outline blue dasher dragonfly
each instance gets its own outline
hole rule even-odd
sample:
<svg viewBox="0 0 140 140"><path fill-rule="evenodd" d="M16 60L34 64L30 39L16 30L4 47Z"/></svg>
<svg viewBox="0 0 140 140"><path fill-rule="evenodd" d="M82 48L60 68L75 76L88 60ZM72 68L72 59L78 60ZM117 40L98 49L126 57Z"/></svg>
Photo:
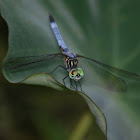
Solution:
<svg viewBox="0 0 140 140"><path fill-rule="evenodd" d="M29 56L12 58L7 60L3 63L3 66L10 70L12 70L12 72L22 71L23 70L27 71L31 67L35 68L40 67L41 64L48 64L49 68L49 64L53 66L53 60L58 60L58 62L57 66L50 70L48 73L52 75L57 72L55 72L59 67L64 69L67 73L67 74L63 79L62 81L64 85L66 85L65 81L68 77L70 80L70 88L74 89L75 90L84 91L82 88L82 84L89 84L98 86L111 91L122 92L126 91L127 89L127 85L123 79L122 78L122 77L138 81L140 81L140 76L134 73L129 72L103 63L93 59L77 54L71 53L68 48L65 44L62 38L57 25L53 17L54 16L49 15L50 25L57 41L62 53L52 54L47 54L36 56ZM64 59L65 68L63 65L59 64L59 59ZM39 72L37 73L42 72L44 71L38 71Z"/></svg>

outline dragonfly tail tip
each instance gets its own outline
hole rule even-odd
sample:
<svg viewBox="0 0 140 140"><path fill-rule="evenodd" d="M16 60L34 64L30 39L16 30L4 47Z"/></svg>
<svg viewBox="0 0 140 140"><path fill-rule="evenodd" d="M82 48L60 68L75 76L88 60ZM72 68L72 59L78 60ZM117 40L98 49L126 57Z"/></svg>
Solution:
<svg viewBox="0 0 140 140"><path fill-rule="evenodd" d="M50 22L55 22L55 21L52 15L50 13L49 16Z"/></svg>

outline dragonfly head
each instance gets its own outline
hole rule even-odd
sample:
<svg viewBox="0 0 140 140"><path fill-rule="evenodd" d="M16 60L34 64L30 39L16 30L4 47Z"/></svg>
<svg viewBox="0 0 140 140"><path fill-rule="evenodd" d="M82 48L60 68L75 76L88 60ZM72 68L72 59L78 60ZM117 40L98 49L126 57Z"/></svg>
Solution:
<svg viewBox="0 0 140 140"><path fill-rule="evenodd" d="M69 77L74 80L77 81L81 79L83 77L84 73L82 69L80 68L76 68L78 69L72 69L69 73Z"/></svg>

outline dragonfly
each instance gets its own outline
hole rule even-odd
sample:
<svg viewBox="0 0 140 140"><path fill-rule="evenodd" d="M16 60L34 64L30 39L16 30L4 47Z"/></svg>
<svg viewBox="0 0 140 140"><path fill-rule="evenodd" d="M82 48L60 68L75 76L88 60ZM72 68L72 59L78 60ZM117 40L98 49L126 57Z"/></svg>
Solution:
<svg viewBox="0 0 140 140"><path fill-rule="evenodd" d="M50 72L51 76L58 68L63 68L67 73L67 75L63 78L63 82L64 86L66 86L65 81L68 77L70 80L70 88L74 90L83 91L81 82L90 83L91 85L94 84L102 88L112 91L121 92L125 92L127 89L127 85L125 81L123 78L131 79L136 81L140 81L140 76L137 74L118 68L108 65L91 58L70 52L63 39L60 33L57 25L53 16L49 15L50 26L55 37L59 47L60 47L61 53L53 54L45 54L37 56L29 56L21 57L11 58L5 61L3 65L7 67L8 69L17 70L17 71L25 68L28 66L35 66L33 65L39 66L40 63L45 62L47 63L54 59L58 59L59 58L63 59L64 63L64 65L58 65Z"/></svg>

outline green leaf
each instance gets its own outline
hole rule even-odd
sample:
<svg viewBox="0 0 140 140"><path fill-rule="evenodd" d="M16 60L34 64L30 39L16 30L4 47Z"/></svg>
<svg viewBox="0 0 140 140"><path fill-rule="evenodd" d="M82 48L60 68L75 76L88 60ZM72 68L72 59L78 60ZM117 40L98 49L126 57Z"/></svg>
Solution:
<svg viewBox="0 0 140 140"><path fill-rule="evenodd" d="M7 22L9 27L9 49L4 64L3 71L4 75L8 81L16 83L22 81L27 78L24 82L31 81L28 83L37 84L37 79L32 81L32 74L44 72L49 73L58 65L63 65L63 60L54 60L47 62L43 62L38 65L34 65L18 70L9 70L6 66L6 61L10 58L30 56L36 56L46 54L50 54L59 53L60 51L49 24L48 15L50 13L54 16L66 45L69 47L70 51L92 58L113 66L119 67L132 72L139 74L139 61L140 57L139 36L139 26L140 22L139 13L139 1L134 2L126 0L127 1L109 1L107 2L90 0L88 1L85 0L81 2L73 0L69 1L61 0L53 1L55 0L26 0L22 1L14 0L13 1L7 0L1 0L0 8L3 16ZM128 87L128 93L120 93L110 92L90 83L83 82L82 87L87 95L80 93L85 99L96 116L98 124L105 134L106 129L105 124L105 120L98 107L102 109L107 121L107 139L120 140L125 140L140 139L140 113L139 109L140 103L140 98L139 93L140 89L139 83L133 82L126 80ZM48 79L45 86L50 86L54 88L62 90L63 88L59 84L59 83L63 84L62 78L66 76L65 70L59 69L52 77L46 74L42 79L44 81L45 77ZM97 78L92 74L88 73L88 77L92 79ZM93 70L93 67L88 65L84 67ZM35 76L37 78L43 75L40 74ZM45 85L45 82L38 82L39 83L44 83L41 85ZM17 63L23 62L15 60ZM31 80L26 77L31 76ZM54 78L58 81L58 83L54 81ZM51 84L47 82L51 80ZM89 100L88 96L93 100ZM95 104L98 104L97 109ZM97 116L101 116L101 118Z"/></svg>

